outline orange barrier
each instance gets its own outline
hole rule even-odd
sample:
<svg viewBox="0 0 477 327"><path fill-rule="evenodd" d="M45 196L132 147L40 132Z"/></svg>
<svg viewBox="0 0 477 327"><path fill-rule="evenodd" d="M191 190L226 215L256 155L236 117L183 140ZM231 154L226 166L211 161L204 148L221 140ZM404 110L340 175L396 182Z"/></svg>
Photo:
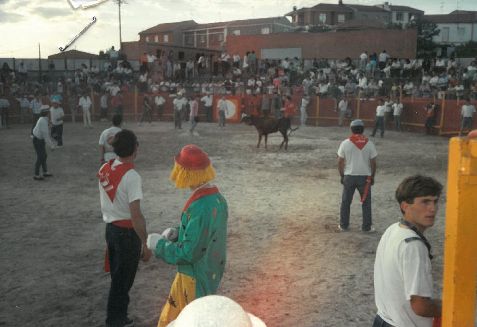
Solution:
<svg viewBox="0 0 477 327"><path fill-rule="evenodd" d="M436 100L438 107L434 126L436 134L447 136L456 135L460 129L462 100ZM337 101L333 98L324 98L312 95L307 109L308 117L307 124L315 126L338 126L338 120ZM434 99L414 98L401 98L404 107L401 119L402 130L407 131L424 132L424 126L426 118L424 109L427 104L432 103ZM231 123L239 123L243 112L259 114L263 95L250 95L245 94L241 95L225 95L229 107L227 121ZM345 118L344 125L348 125L350 120L359 118L363 120L366 126L370 127L374 125L375 113L379 98L368 99L351 97L348 100L348 105L352 112L352 118ZM137 91L137 89L130 92L125 92L123 97L124 119L138 121L142 115L144 94ZM160 120L173 121L173 98L167 93L148 94L153 101L155 95L160 94L166 100ZM11 122L20 122L20 110L18 102L13 98L8 98L11 104L9 114ZM296 106L296 112L293 123L297 125L299 121L302 93L297 92L291 97ZM93 102L92 115L93 119L99 119L100 113L100 94L91 94ZM214 94L213 109L213 120L218 121L217 102L222 96ZM64 101L63 107L66 116L65 121L71 120L71 111L68 105L68 101ZM201 102L199 108L199 116L201 121L205 121L205 111ZM153 120L159 119L159 115L156 107L153 103ZM81 111L76 109L76 119L81 122ZM25 123L31 122L31 114L26 114ZM387 122L387 129L393 129L393 122ZM477 122L475 118L473 128L477 128ZM43 98L44 103L48 103L48 98ZM112 110L110 107L108 112L110 117ZM477 108L477 101L472 102Z"/></svg>

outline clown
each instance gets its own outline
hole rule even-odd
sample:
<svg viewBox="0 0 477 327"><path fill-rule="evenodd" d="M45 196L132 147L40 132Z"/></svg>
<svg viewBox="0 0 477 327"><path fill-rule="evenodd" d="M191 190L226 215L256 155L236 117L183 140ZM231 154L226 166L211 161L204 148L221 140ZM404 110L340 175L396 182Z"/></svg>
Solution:
<svg viewBox="0 0 477 327"><path fill-rule="evenodd" d="M226 259L226 248L228 209L226 200L219 192L217 187L208 183L215 178L215 171L206 153L195 145L185 145L175 159L175 164L170 177L175 184L177 188L190 188L192 193L182 212L180 225L176 228L168 228L161 234L149 234L147 242L147 246L154 252L155 256L172 265L177 265L177 273L171 288L167 301L162 310L157 327L164 327L177 318L182 309L189 303L197 298L216 293L223 275Z"/></svg>

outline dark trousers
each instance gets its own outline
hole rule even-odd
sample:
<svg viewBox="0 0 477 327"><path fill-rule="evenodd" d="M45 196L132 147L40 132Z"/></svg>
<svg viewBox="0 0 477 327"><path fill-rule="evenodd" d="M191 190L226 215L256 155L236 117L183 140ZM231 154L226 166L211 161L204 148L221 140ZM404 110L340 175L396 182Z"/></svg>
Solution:
<svg viewBox="0 0 477 327"><path fill-rule="evenodd" d="M341 206L340 211L340 226L345 229L349 227L350 213L350 208L356 188L361 196L363 195L366 183L367 176L359 176L345 175L343 181L343 189ZM370 185L367 196L362 206L362 216L363 214L362 230L366 231L370 229L372 225L371 197L371 187Z"/></svg>
<svg viewBox="0 0 477 327"><path fill-rule="evenodd" d="M210 106L205 106L206 116L207 122L212 122L212 107Z"/></svg>
<svg viewBox="0 0 477 327"><path fill-rule="evenodd" d="M174 118L175 128L177 128L181 129L182 127L182 111L176 110L174 110Z"/></svg>
<svg viewBox="0 0 477 327"><path fill-rule="evenodd" d="M45 144L45 140L41 140L35 137L33 139L33 145L35 149L37 155L37 159L35 164L35 168L34 172L35 176L39 176L40 168L41 165L43 172L43 173L47 172L47 166L46 162L47 156Z"/></svg>
<svg viewBox="0 0 477 327"><path fill-rule="evenodd" d="M51 134L52 138L56 140L58 146L62 146L63 144L62 136L63 132L63 124L59 125L52 125L51 130Z"/></svg>
<svg viewBox="0 0 477 327"><path fill-rule="evenodd" d="M9 108L1 108L0 110L1 122L1 126L6 128L8 127L9 115Z"/></svg>
<svg viewBox="0 0 477 327"><path fill-rule="evenodd" d="M108 299L106 325L119 325L126 320L129 301L129 291L133 284L140 257L141 249L141 242L134 229L121 228L111 224L106 224L106 240L109 254L110 266L111 284Z"/></svg>
<svg viewBox="0 0 477 327"><path fill-rule="evenodd" d="M372 136L375 136L376 133L379 128L381 133L380 134L382 138L384 134L384 117L378 116L377 118L376 116L375 125L372 134Z"/></svg>
<svg viewBox="0 0 477 327"><path fill-rule="evenodd" d="M373 323L372 327L394 327L382 319L379 315L376 315L376 316Z"/></svg>

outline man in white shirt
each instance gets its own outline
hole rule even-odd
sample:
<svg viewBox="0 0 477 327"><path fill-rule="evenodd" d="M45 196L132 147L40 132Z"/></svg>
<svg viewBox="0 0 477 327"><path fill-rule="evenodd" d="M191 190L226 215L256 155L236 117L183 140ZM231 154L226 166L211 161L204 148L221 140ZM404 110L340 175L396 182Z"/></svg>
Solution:
<svg viewBox="0 0 477 327"><path fill-rule="evenodd" d="M176 97L173 101L174 113L174 120L175 128L182 129L182 119L183 111L185 111L185 107L187 103L187 99L183 97L183 93L179 92Z"/></svg>
<svg viewBox="0 0 477 327"><path fill-rule="evenodd" d="M64 112L63 108L59 106L60 102L59 97L53 97L52 101L51 99L52 106L50 109L51 125L52 123L51 131L51 135L56 142L58 147L63 147L63 137L62 139L63 131L63 124Z"/></svg>
<svg viewBox="0 0 477 327"><path fill-rule="evenodd" d="M403 105L400 101L400 97L396 98L396 102L392 105L393 110L393 114L395 126L395 128L397 131L401 131L401 116L403 109Z"/></svg>
<svg viewBox="0 0 477 327"><path fill-rule="evenodd" d="M207 122L212 122L212 112L213 100L213 96L211 93L207 93L206 95L202 97L200 101L204 104L205 112L206 112Z"/></svg>
<svg viewBox="0 0 477 327"><path fill-rule="evenodd" d="M100 163L101 165L110 160L118 157L114 152L112 145L113 140L115 135L121 130L122 116L115 113L112 118L112 126L104 130L101 134L99 140Z"/></svg>
<svg viewBox="0 0 477 327"><path fill-rule="evenodd" d="M112 143L114 151L118 157L107 162L101 167L98 173L101 208L103 220L106 224L106 232L107 252L105 268L109 268L111 279L107 308L106 327L119 326L134 326L134 322L128 317L129 292L134 282L139 260L148 261L152 253L147 247L147 238L146 223L142 212L140 203L143 198L141 177L135 169L134 164L138 149L138 143L135 134L128 130L122 130L116 134Z"/></svg>
<svg viewBox="0 0 477 327"><path fill-rule="evenodd" d="M306 122L308 117L307 112L307 108L309 104L310 100L310 98L308 95L304 95L301 102L300 111L300 122L302 127L306 125Z"/></svg>
<svg viewBox="0 0 477 327"><path fill-rule="evenodd" d="M338 122L340 127L343 126L343 121L345 116L348 109L348 102L346 98L342 98L339 103L338 105L339 117L339 122Z"/></svg>
<svg viewBox="0 0 477 327"><path fill-rule="evenodd" d="M476 111L476 109L474 105L472 105L469 98L468 97L465 101L464 105L462 106L461 113L462 120L461 121L461 128L459 134L460 137L464 131L465 129L468 133L472 128L473 122L473 116Z"/></svg>
<svg viewBox="0 0 477 327"><path fill-rule="evenodd" d="M430 244L423 234L426 229L433 226L437 212L439 199L443 186L433 178L419 175L405 178L394 193L403 216L400 222L396 222L387 229L381 238L377 248L374 269L374 278L375 300L377 308L377 314L374 321L373 327L391 326L398 327L433 327L433 317L440 319L441 315L441 301L433 298L433 285L431 261L432 257Z"/></svg>
<svg viewBox="0 0 477 327"><path fill-rule="evenodd" d="M40 181L44 179L44 177L50 177L53 175L48 172L46 160L47 159L46 146L46 142L50 146L53 151L55 147L50 137L50 133L48 125L49 121L48 119L49 107L48 105L42 105L40 109L40 117L32 131L33 139L33 145L35 149L37 157L35 165L34 174L34 180ZM40 176L40 166L42 169L43 174Z"/></svg>
<svg viewBox="0 0 477 327"><path fill-rule="evenodd" d="M372 136L374 137L377 131L377 129L380 129L381 134L380 132L382 138L384 135L384 119L386 108L384 104L384 100L383 99L379 99L379 104L376 109L376 113L375 124L373 131L371 135Z"/></svg>
<svg viewBox="0 0 477 327"><path fill-rule="evenodd" d="M228 110L227 105L227 101L224 95L217 103L217 105L219 120L219 127L225 127L226 117Z"/></svg>
<svg viewBox="0 0 477 327"><path fill-rule="evenodd" d="M91 113L90 111L92 104L91 98L88 95L86 91L85 91L81 97L80 97L78 105L82 110L83 114L83 119L84 127L87 127L92 128L91 119Z"/></svg>
<svg viewBox="0 0 477 327"><path fill-rule="evenodd" d="M160 94L159 94L155 96L154 101L155 105L157 109L158 115L158 120L160 120L162 119L162 115L164 111L164 105L166 101L165 100Z"/></svg>
<svg viewBox="0 0 477 327"><path fill-rule="evenodd" d="M342 142L337 152L338 158L338 169L343 187L342 199L340 211L340 222L338 226L340 231L347 231L349 227L350 213L350 208L356 188L361 196L363 219L361 229L364 232L374 232L372 225L371 196L371 187L374 183L374 178L376 170L376 162L377 152L373 142L369 141L363 134L364 130L364 123L358 119L352 121L350 125L352 136Z"/></svg>

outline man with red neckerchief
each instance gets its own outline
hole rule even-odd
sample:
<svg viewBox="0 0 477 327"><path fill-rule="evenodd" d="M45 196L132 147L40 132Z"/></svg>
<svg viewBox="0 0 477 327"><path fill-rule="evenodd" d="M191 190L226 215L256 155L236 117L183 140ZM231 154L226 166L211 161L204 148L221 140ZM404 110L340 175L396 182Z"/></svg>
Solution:
<svg viewBox="0 0 477 327"><path fill-rule="evenodd" d="M185 306L197 298L216 293L224 272L226 255L228 208L226 200L219 192L217 187L208 183L215 178L215 171L206 153L195 145L191 144L183 147L179 154L175 158L175 164L171 174L171 180L175 182L176 188L190 188L192 193L182 212L179 228L168 228L161 234L148 234L147 246L154 252L155 256L170 264L177 266L177 272L167 300L162 310L157 327L165 327L176 318Z"/></svg>
<svg viewBox="0 0 477 327"><path fill-rule="evenodd" d="M358 189L361 197L363 220L361 228L363 232L373 232L371 206L371 187L374 183L374 178L376 170L376 162L377 152L374 144L363 135L364 128L364 124L362 120L357 119L352 121L350 125L352 135L341 143L337 153L338 157L338 168L341 178L341 183L343 187L342 199L340 211L340 222L338 226L340 231L347 231L349 227L350 209L351 204L355 190Z"/></svg>
<svg viewBox="0 0 477 327"><path fill-rule="evenodd" d="M112 143L114 151L118 157L107 162L101 167L98 173L101 207L103 219L106 224L107 260L105 267L109 267L111 278L111 283L108 300L106 327L119 327L134 326L134 322L128 318L127 313L129 301L129 291L134 282L136 272L140 257L144 261L148 261L152 253L146 246L147 237L146 224L140 208L140 202L143 198L141 178L134 168L134 161L137 155L138 143L135 134L128 130L122 130L116 134Z"/></svg>

